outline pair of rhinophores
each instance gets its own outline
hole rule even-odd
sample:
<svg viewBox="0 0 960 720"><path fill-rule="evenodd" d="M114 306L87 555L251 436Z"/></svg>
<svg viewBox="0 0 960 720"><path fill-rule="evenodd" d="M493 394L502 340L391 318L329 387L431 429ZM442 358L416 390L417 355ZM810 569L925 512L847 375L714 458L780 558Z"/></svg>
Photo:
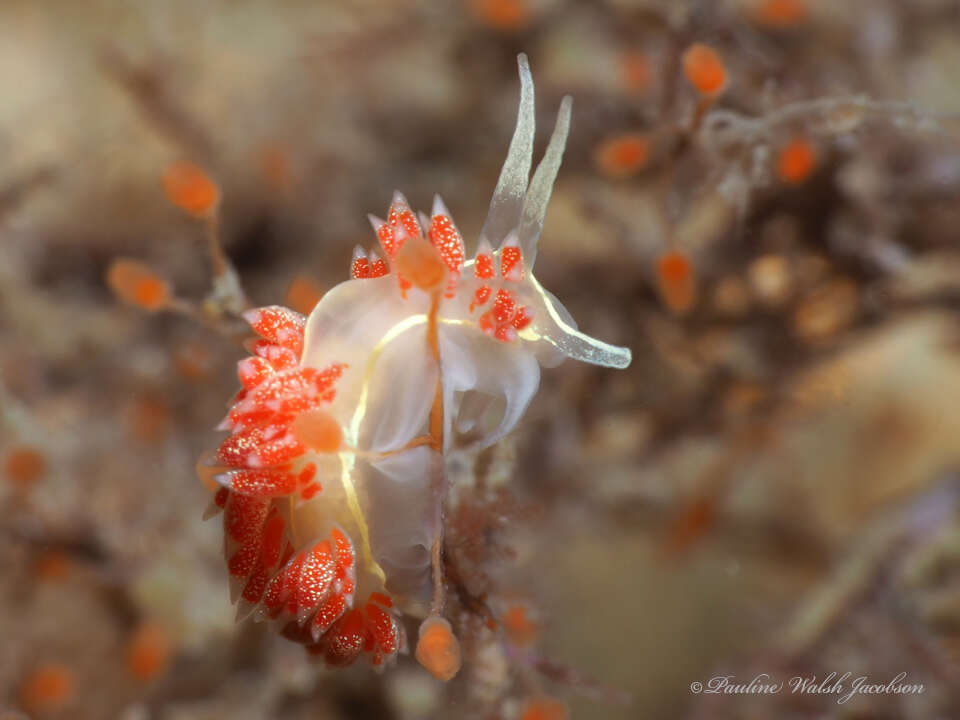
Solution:
<svg viewBox="0 0 960 720"><path fill-rule="evenodd" d="M485 447L512 431L538 388L540 366L553 367L565 357L622 369L631 362L630 351L584 335L558 300L540 285L532 272L547 206L568 135L572 100L565 96L546 153L530 179L535 129L534 86L525 55L518 56L521 97L516 128L472 259L466 259L464 244L447 208L437 196L430 215L415 215L404 197L396 192L386 220L371 217L383 255L355 250L350 279L330 290L307 317L276 305L244 314L259 338L248 343L252 355L238 363L241 388L220 428L231 432L216 452L216 479L221 485L211 510L224 512L225 551L234 601L240 604L240 615L275 620L281 632L333 666L347 665L364 655L379 669L407 646L400 615L437 618L443 611L437 592L446 456L454 446Z"/></svg>

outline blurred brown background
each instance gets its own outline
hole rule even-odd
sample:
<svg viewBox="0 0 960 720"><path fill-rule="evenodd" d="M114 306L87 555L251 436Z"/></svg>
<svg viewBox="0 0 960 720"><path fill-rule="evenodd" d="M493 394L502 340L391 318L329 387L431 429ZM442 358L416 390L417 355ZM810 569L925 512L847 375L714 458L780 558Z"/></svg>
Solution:
<svg viewBox="0 0 960 720"><path fill-rule="evenodd" d="M960 718L960 478L957 474L960 419L960 126L960 4L951 0L689 0L470 0L446 2L6 1L0 7L0 440L4 477L0 489L0 717L163 719L500 717L537 720L526 703L544 692L569 704L572 716L596 718ZM210 287L203 228L167 202L160 177L179 158L201 164L221 186L223 242L253 303L309 307L319 293L347 277L351 248L374 243L365 214L384 213L395 188L422 209L440 192L469 241L479 230L516 118L519 51L529 54L537 89L541 149L562 94L575 95L572 132L541 244L536 273L589 334L632 348L635 362L624 372L567 364L548 371L520 430L484 460L505 490L488 513L502 553L490 554L487 586L498 613L519 597L536 620L540 666L499 638L486 638L449 686L430 679L409 657L381 676L364 668L327 672L260 625L233 626L217 521L200 521L210 495L192 471L236 386L237 344L181 315L146 313L117 302L103 281L110 262L121 256L140 259L169 281L179 298L199 304ZM840 706L834 696L691 695L689 683L720 675L824 676L834 670L886 682L903 670L923 694L859 696ZM721 96L704 100L683 74L682 52L694 41L709 44L723 59L729 84Z"/></svg>

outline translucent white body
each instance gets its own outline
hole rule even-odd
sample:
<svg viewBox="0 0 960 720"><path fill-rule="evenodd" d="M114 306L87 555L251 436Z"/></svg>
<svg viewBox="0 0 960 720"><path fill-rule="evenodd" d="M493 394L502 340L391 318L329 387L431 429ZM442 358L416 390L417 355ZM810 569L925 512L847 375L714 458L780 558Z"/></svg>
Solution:
<svg viewBox="0 0 960 720"><path fill-rule="evenodd" d="M425 446L403 449L428 433L438 382L442 388L443 452L449 451L461 433L478 447L494 443L514 428L537 391L541 365L554 366L565 357L620 369L630 363L630 351L583 335L560 302L539 284L532 271L547 205L560 162L570 122L571 100L565 97L546 155L528 184L534 137L533 84L525 56L519 58L522 93L517 125L478 245L503 248L508 242L519 246L523 257L522 277L509 285L518 303L532 309L533 321L513 342L502 342L482 332L470 304L482 281L474 276L472 260L463 265L455 293L441 297L436 312L439 363L431 351L427 334L433 294L414 287L402 291L394 273L377 278L348 280L327 293L308 318L302 364L323 367L333 359L346 364L331 411L344 428L347 443L365 453L395 453L380 461L356 463L353 480L370 533L371 551L386 575L388 590L424 597L429 585L430 540L435 536L431 479L442 470L443 458Z"/></svg>

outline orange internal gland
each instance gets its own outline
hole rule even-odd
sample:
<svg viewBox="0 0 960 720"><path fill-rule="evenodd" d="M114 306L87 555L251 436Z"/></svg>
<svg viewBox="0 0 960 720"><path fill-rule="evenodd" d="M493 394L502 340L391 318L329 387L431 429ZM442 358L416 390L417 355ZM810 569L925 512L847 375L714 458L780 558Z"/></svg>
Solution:
<svg viewBox="0 0 960 720"><path fill-rule="evenodd" d="M808 8L805 0L762 0L754 9L754 16L759 23L770 28L781 29L792 27L804 21L808 14Z"/></svg>
<svg viewBox="0 0 960 720"><path fill-rule="evenodd" d="M474 14L480 22L494 29L501 31L512 31L520 29L529 22L529 12L525 2L521 0L472 0L471 4Z"/></svg>
<svg viewBox="0 0 960 720"><path fill-rule="evenodd" d="M336 419L327 411L320 409L314 409L300 414L293 420L292 429L294 436L302 445L320 453L333 453L340 449L343 438L342 429Z"/></svg>
<svg viewBox="0 0 960 720"><path fill-rule="evenodd" d="M816 164L816 155L812 145L806 138L795 138L780 150L777 160L777 175L784 182L790 184L798 184L804 182L814 171Z"/></svg>
<svg viewBox="0 0 960 720"><path fill-rule="evenodd" d="M622 56L620 62L621 75L625 86L629 91L640 93L647 91L650 87L652 82L652 73L649 60L646 54L638 51L628 51Z"/></svg>
<svg viewBox="0 0 960 720"><path fill-rule="evenodd" d="M692 265L687 255L678 251L670 251L663 254L657 262L657 275L658 289L664 303L671 312L677 315L684 315L692 309L696 301L697 290Z"/></svg>
<svg viewBox="0 0 960 720"><path fill-rule="evenodd" d="M304 273L300 273L292 280L287 292L285 305L305 315L309 315L323 296L323 290L312 277Z"/></svg>
<svg viewBox="0 0 960 720"><path fill-rule="evenodd" d="M28 712L36 714L54 712L64 707L72 698L74 690L74 674L66 667L57 663L48 663L37 668L27 676L20 690L21 701Z"/></svg>
<svg viewBox="0 0 960 720"><path fill-rule="evenodd" d="M170 284L146 265L136 260L121 258L113 261L107 271L106 280L107 284L117 297L130 304L152 312L160 310L167 306L171 298Z"/></svg>
<svg viewBox="0 0 960 720"><path fill-rule="evenodd" d="M636 133L627 133L611 137L603 141L597 148L595 152L595 165L600 173L611 178L625 178L633 175L646 166L650 152L650 141L646 136Z"/></svg>
<svg viewBox="0 0 960 720"><path fill-rule="evenodd" d="M694 43L683 53L682 60L683 72L687 79L697 91L706 96L717 96L725 90L728 80L726 67L717 52L709 46L701 43Z"/></svg>
<svg viewBox="0 0 960 720"><path fill-rule="evenodd" d="M449 622L439 616L430 616L420 625L419 638L415 653L417 661L435 677L444 681L448 681L456 675L461 666L461 654L459 642L453 633Z"/></svg>
<svg viewBox="0 0 960 720"><path fill-rule="evenodd" d="M558 700L548 697L543 697L530 701L525 708L521 716L521 720L566 720L569 716L565 704Z"/></svg>
<svg viewBox="0 0 960 720"><path fill-rule="evenodd" d="M145 623L136 630L128 643L126 657L127 667L132 676L143 682L148 682L162 675L168 666L171 652L170 642L165 632L159 627L151 623Z"/></svg>
<svg viewBox="0 0 960 720"><path fill-rule="evenodd" d="M219 188L204 170L196 165L187 161L177 161L170 165L163 174L163 183L166 196L171 203L193 216L200 218L208 217L214 210L219 200L220 195Z"/></svg>
<svg viewBox="0 0 960 720"><path fill-rule="evenodd" d="M43 476L46 470L46 461L43 455L38 449L25 445L11 448L7 454L4 464L4 470L7 481L12 485L23 488L31 487Z"/></svg>
<svg viewBox="0 0 960 720"><path fill-rule="evenodd" d="M423 290L428 290L439 287L445 280L447 273L447 268L440 254L432 244L420 236L414 236L407 239L396 255L395 260L397 272L417 287Z"/></svg>

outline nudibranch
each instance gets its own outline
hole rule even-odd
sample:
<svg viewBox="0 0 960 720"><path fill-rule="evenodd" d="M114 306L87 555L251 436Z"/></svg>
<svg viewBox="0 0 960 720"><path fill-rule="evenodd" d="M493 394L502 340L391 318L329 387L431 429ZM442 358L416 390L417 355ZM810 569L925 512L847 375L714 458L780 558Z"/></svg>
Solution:
<svg viewBox="0 0 960 720"><path fill-rule="evenodd" d="M382 252L355 250L348 280L328 291L308 317L276 305L247 312L245 318L260 338L247 343L252 355L238 364L241 388L220 428L231 433L217 451L211 472L220 487L210 508L223 511L226 561L240 615L276 621L281 632L333 666L348 665L363 655L378 669L407 648L402 616L437 617L438 564L446 488L445 461L453 447L488 447L514 428L537 390L541 365L554 366L565 357L619 369L630 364L630 351L587 336L533 274L538 242L569 129L572 101L565 96L546 153L530 179L535 128L534 88L526 57L519 55L521 98L515 131L472 259L445 203L437 196L429 215L415 214L402 194L395 193L385 220L370 217ZM434 673L449 678L455 667Z"/></svg>

